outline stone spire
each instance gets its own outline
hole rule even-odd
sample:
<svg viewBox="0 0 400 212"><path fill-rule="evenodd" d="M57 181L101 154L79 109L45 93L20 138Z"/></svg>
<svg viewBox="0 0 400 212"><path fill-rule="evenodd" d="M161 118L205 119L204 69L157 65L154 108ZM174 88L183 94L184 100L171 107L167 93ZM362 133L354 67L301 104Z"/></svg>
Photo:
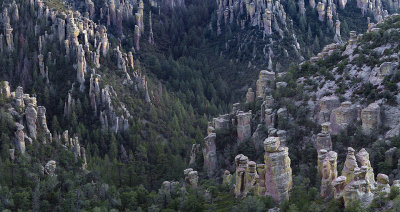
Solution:
<svg viewBox="0 0 400 212"><path fill-rule="evenodd" d="M335 42L340 43L342 43L340 28L341 22L338 20L336 20L335 29L335 34L334 38Z"/></svg>
<svg viewBox="0 0 400 212"><path fill-rule="evenodd" d="M246 185L247 180L248 162L248 157L242 154L235 156L235 163L236 167L235 176L236 181L235 188L235 196L238 197L244 197L247 195L248 189Z"/></svg>
<svg viewBox="0 0 400 212"><path fill-rule="evenodd" d="M333 13L332 8L333 7L329 6L327 8L326 15L327 13L328 25L331 27L333 27L333 21L332 17L333 19Z"/></svg>
<svg viewBox="0 0 400 212"><path fill-rule="evenodd" d="M252 88L249 88L246 94L246 103L251 103L255 101L255 94Z"/></svg>
<svg viewBox="0 0 400 212"><path fill-rule="evenodd" d="M16 125L17 131L15 132L16 142L16 146L18 150L19 150L21 154L25 154L25 139L24 141L25 135L23 130L24 128L22 124L16 123Z"/></svg>
<svg viewBox="0 0 400 212"><path fill-rule="evenodd" d="M86 64L85 53L83 49L82 45L81 43L78 47L77 52L77 81L80 83L80 87L81 93L84 89L85 75L87 71L86 70Z"/></svg>
<svg viewBox="0 0 400 212"><path fill-rule="evenodd" d="M331 123L327 122L323 124L322 125L322 129L321 133L318 133L316 140L316 147L317 151L321 150L322 149L326 149L324 150L330 151L332 148L332 144L331 137L329 132L329 128L330 124Z"/></svg>
<svg viewBox="0 0 400 212"><path fill-rule="evenodd" d="M280 143L279 138L275 137L269 137L264 141L264 145L265 151L264 159L266 170L265 180L266 188L266 195L270 196L276 201L281 203L289 199L289 191L292 187L292 170L290 166L290 159L288 155L288 147L280 147Z"/></svg>
<svg viewBox="0 0 400 212"><path fill-rule="evenodd" d="M238 141L239 143L251 137L251 122L252 112L250 111L248 112L239 112L239 114L237 116L237 122L238 120L237 129Z"/></svg>
<svg viewBox="0 0 400 212"><path fill-rule="evenodd" d="M365 180L366 178L372 186L373 185L375 184L375 179L373 169L370 162L369 158L369 154L363 147L357 154L356 156L357 160L360 164L362 166L363 166L367 167L367 171L365 176Z"/></svg>
<svg viewBox="0 0 400 212"><path fill-rule="evenodd" d="M355 155L354 154L355 150L349 146L346 159L342 172L342 176L345 176L346 178L346 184L347 184L354 179L354 170L358 167Z"/></svg>
<svg viewBox="0 0 400 212"><path fill-rule="evenodd" d="M140 34L142 35L144 32L144 6L143 0L140 0L138 7L138 12L140 16L139 22L140 20Z"/></svg>
<svg viewBox="0 0 400 212"><path fill-rule="evenodd" d="M150 28L149 37L149 43L152 45L154 45L154 40L152 26L152 14L150 10L149 15L149 24Z"/></svg>
<svg viewBox="0 0 400 212"><path fill-rule="evenodd" d="M317 6L317 10L319 15L319 19L320 21L324 21L325 17L325 4L323 2L319 2Z"/></svg>
<svg viewBox="0 0 400 212"><path fill-rule="evenodd" d="M328 152L323 162L322 166L322 170L321 177L322 177L321 182L321 197L326 198L332 198L334 194L334 187L332 183L333 180L336 179L338 174L337 169L337 153L333 151L329 151L331 152Z"/></svg>
<svg viewBox="0 0 400 212"><path fill-rule="evenodd" d="M138 51L140 50L140 29L138 25L135 25L134 36L135 46L135 50Z"/></svg>
<svg viewBox="0 0 400 212"><path fill-rule="evenodd" d="M270 71L265 70L261 70L259 74L259 77L256 83L257 88L256 91L256 96L259 97L264 98L267 93L270 89L274 87L275 79L275 73Z"/></svg>
<svg viewBox="0 0 400 212"><path fill-rule="evenodd" d="M265 12L263 15L264 29L264 33L267 35L271 35L272 33L272 27L271 29L272 21L272 12L267 8L266 7Z"/></svg>
<svg viewBox="0 0 400 212"><path fill-rule="evenodd" d="M316 5L315 0L309 0L309 5L314 9Z"/></svg>
<svg viewBox="0 0 400 212"><path fill-rule="evenodd" d="M8 46L8 51L13 51L14 47L13 38L13 29L10 25L6 25L6 35L5 33L7 48Z"/></svg>
<svg viewBox="0 0 400 212"><path fill-rule="evenodd" d="M36 139L37 137L37 129L36 125L37 117L37 112L35 108L34 108L32 104L30 104L26 107L25 112L26 125L28 129L29 135L31 138Z"/></svg>
<svg viewBox="0 0 400 212"><path fill-rule="evenodd" d="M211 177L215 174L217 166L217 162L216 143L216 134L214 133L210 133L204 140L205 144L203 149L204 165L206 167L208 176Z"/></svg>
<svg viewBox="0 0 400 212"><path fill-rule="evenodd" d="M302 15L306 14L305 13L305 5L304 0L299 0L298 3L299 9L299 13Z"/></svg>
<svg viewBox="0 0 400 212"><path fill-rule="evenodd" d="M57 22L58 28L57 26L58 36L60 44L63 44L65 39L65 20L61 18L59 18L58 17Z"/></svg>
<svg viewBox="0 0 400 212"><path fill-rule="evenodd" d="M347 3L347 0L340 0L338 1L339 3L339 7L342 9L344 9Z"/></svg>

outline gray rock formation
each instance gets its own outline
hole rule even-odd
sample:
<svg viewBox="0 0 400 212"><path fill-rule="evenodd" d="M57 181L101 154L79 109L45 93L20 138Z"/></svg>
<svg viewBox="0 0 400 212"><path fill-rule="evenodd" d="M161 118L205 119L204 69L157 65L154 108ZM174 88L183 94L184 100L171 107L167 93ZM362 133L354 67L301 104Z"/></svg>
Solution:
<svg viewBox="0 0 400 212"><path fill-rule="evenodd" d="M251 122L252 112L250 111L248 112L239 112L239 114L237 116L237 121L238 121L237 125L237 129L238 141L239 143L251 137Z"/></svg>
<svg viewBox="0 0 400 212"><path fill-rule="evenodd" d="M37 112L35 108L34 108L32 104L30 104L26 107L25 112L26 126L27 126L30 138L37 139L37 128L36 124L37 118Z"/></svg>
<svg viewBox="0 0 400 212"><path fill-rule="evenodd" d="M330 118L332 110L340 106L340 102L338 97L336 96L325 96L319 100L319 111L316 116L317 116L316 119L319 124L322 124L330 121Z"/></svg>
<svg viewBox="0 0 400 212"><path fill-rule="evenodd" d="M376 129L381 125L380 106L376 103L372 103L366 108L362 110L361 115L362 124L362 128L365 133L370 133L375 129Z"/></svg>
<svg viewBox="0 0 400 212"><path fill-rule="evenodd" d="M52 160L51 160L47 162L45 166L45 174L51 177L56 176L55 174L56 168L56 161Z"/></svg>
<svg viewBox="0 0 400 212"><path fill-rule="evenodd" d="M343 102L340 107L337 108L333 110L332 111L330 118L331 126L330 125L331 134L336 135L342 130L346 129L349 125L354 123L354 122L357 118L357 114L356 107L350 102Z"/></svg>
<svg viewBox="0 0 400 212"><path fill-rule="evenodd" d="M216 134L214 133L210 133L204 140L205 144L203 149L204 165L206 168L208 176L211 177L216 173L217 163L216 143Z"/></svg>
<svg viewBox="0 0 400 212"><path fill-rule="evenodd" d="M265 181L266 189L266 195L271 196L275 201L280 202L285 201L289 199L289 191L292 187L292 170L290 166L290 159L288 155L288 147L280 147L280 143L279 138L275 137L268 137L264 142L265 153L264 160L265 165L266 169Z"/></svg>

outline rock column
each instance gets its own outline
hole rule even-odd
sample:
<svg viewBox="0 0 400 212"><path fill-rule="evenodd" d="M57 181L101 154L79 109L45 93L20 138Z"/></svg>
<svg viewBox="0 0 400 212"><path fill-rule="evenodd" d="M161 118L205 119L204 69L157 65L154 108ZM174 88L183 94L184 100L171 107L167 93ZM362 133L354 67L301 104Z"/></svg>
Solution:
<svg viewBox="0 0 400 212"><path fill-rule="evenodd" d="M239 143L251 137L251 118L252 114L250 110L249 112L243 113L245 112L239 112L239 114L237 116L238 123L237 126L237 131L238 139Z"/></svg>
<svg viewBox="0 0 400 212"><path fill-rule="evenodd" d="M266 195L270 196L277 202L281 203L289 199L289 191L292 187L292 170L290 166L290 159L288 155L288 147L280 147L280 143L279 138L275 137L269 137L264 141L265 155L264 157L266 170L265 179L266 191Z"/></svg>
<svg viewBox="0 0 400 212"><path fill-rule="evenodd" d="M214 176L217 166L216 142L216 135L215 133L211 133L204 139L205 145L203 149L204 165L206 167L208 176L210 177Z"/></svg>

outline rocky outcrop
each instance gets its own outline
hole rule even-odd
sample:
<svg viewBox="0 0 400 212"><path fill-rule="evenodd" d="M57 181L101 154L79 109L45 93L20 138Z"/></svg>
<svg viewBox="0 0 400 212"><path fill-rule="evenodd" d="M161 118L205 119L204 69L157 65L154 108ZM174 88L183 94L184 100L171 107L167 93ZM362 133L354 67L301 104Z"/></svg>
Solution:
<svg viewBox="0 0 400 212"><path fill-rule="evenodd" d="M391 189L389 183L389 177L386 175L381 173L377 175L377 181L376 188L374 192L376 195L380 195L383 194L386 198L390 193Z"/></svg>
<svg viewBox="0 0 400 212"><path fill-rule="evenodd" d="M352 205L356 202L360 203L361 207L364 209L368 208L368 207L371 203L374 197L373 193L371 191L371 185L369 181L365 178L367 171L367 167L363 166L360 168L356 168L354 169L353 180L347 184L345 188L344 187L343 197L345 205L345 207L348 207Z"/></svg>
<svg viewBox="0 0 400 212"><path fill-rule="evenodd" d="M25 154L25 149L26 151L25 144L25 134L23 130L24 128L21 124L17 123L16 124L17 131L15 132L16 142L15 144L17 148L21 154Z"/></svg>
<svg viewBox="0 0 400 212"><path fill-rule="evenodd" d="M184 170L185 180L186 185L192 188L197 188L198 182L198 172L193 170L194 169L190 168Z"/></svg>
<svg viewBox="0 0 400 212"><path fill-rule="evenodd" d="M322 129L321 133L318 133L317 136L315 145L318 153L322 148L328 151L330 151L332 148L332 142L331 137L329 131L329 129L330 123L328 122L322 124Z"/></svg>
<svg viewBox="0 0 400 212"><path fill-rule="evenodd" d="M274 115L273 110L268 108L269 109L265 109L265 124L267 129L273 128L275 124L275 113Z"/></svg>
<svg viewBox="0 0 400 212"><path fill-rule="evenodd" d="M232 183L233 177L231 173L227 170L225 170L223 175L223 179L222 184L225 185L231 185Z"/></svg>
<svg viewBox="0 0 400 212"><path fill-rule="evenodd" d="M251 137L251 122L252 112L250 111L248 112L239 112L239 114L237 116L237 129L238 141L239 143Z"/></svg>
<svg viewBox="0 0 400 212"><path fill-rule="evenodd" d="M226 115L221 115L218 117L217 118L213 118L213 125L215 130L228 130L230 129L230 125L231 121L229 117L229 114L224 114Z"/></svg>
<svg viewBox="0 0 400 212"><path fill-rule="evenodd" d="M340 106L340 102L338 97L336 96L325 96L319 100L319 111L316 116L316 119L319 124L322 124L330 121L330 118L332 110Z"/></svg>
<svg viewBox="0 0 400 212"><path fill-rule="evenodd" d="M370 187L375 187L373 186L375 183L375 178L372 166L371 165L369 158L369 154L363 147L357 154L356 156L357 160L361 166L363 166L367 168L366 175L365 173L365 178L372 186Z"/></svg>
<svg viewBox="0 0 400 212"><path fill-rule="evenodd" d="M29 135L31 138L36 139L37 137L37 128L36 124L37 118L37 112L33 105L34 104L30 104L26 107L25 112L26 125L28 129Z"/></svg>
<svg viewBox="0 0 400 212"><path fill-rule="evenodd" d="M247 157L242 154L235 156L235 163L236 167L235 176L236 181L235 186L235 196L238 197L244 197L247 195L248 189L249 188L246 188L247 177L248 167L248 157Z"/></svg>
<svg viewBox="0 0 400 212"><path fill-rule="evenodd" d="M254 145L256 152L264 151L263 150L263 142L267 136L266 133L265 131L264 133L264 126L261 124L259 124L256 129L251 138L252 141Z"/></svg>
<svg viewBox="0 0 400 212"><path fill-rule="evenodd" d="M38 121L39 129L44 133L45 137L43 142L46 143L48 140L48 142L52 142L52 136L50 132L50 131L47 126L46 115L46 108L42 106L38 106Z"/></svg>
<svg viewBox="0 0 400 212"><path fill-rule="evenodd" d="M292 186L292 170L290 166L290 159L288 155L288 147L280 147L279 138L275 137L268 137L264 142L265 153L264 157L264 161L266 169L265 179L266 191L266 195L271 196L275 201L280 202L285 201L289 199L289 191Z"/></svg>
<svg viewBox="0 0 400 212"><path fill-rule="evenodd" d="M82 45L79 45L77 51L77 80L80 84L80 89L82 93L84 89L85 78L85 75L87 71L86 70L86 64L85 53L83 49Z"/></svg>
<svg viewBox="0 0 400 212"><path fill-rule="evenodd" d="M319 19L320 21L324 21L325 17L325 4L323 2L319 2L317 6L318 16L319 14Z"/></svg>
<svg viewBox="0 0 400 212"><path fill-rule="evenodd" d="M354 170L358 167L355 155L354 153L355 151L353 148L349 147L347 151L346 161L342 170L342 175L346 177L346 184L347 184L354 179Z"/></svg>
<svg viewBox="0 0 400 212"><path fill-rule="evenodd" d="M325 158L322 164L322 169L321 178L322 176L321 183L321 197L324 198L332 198L334 195L334 187L332 183L334 179L336 179L338 174L337 171L337 153L333 151L331 151L327 153Z"/></svg>
<svg viewBox="0 0 400 212"><path fill-rule="evenodd" d="M271 71L265 70L263 70L259 72L259 77L256 83L257 88L256 91L256 96L259 97L264 98L269 91L275 86L275 73Z"/></svg>
<svg viewBox="0 0 400 212"><path fill-rule="evenodd" d="M354 123L354 122L357 118L357 114L356 107L350 102L343 102L340 107L337 108L333 110L332 111L330 118L330 122L331 122L330 128L331 134L336 135L342 130L346 129L349 125Z"/></svg>
<svg viewBox="0 0 400 212"><path fill-rule="evenodd" d="M51 160L46 163L44 171L45 171L45 174L51 177L56 176L55 174L56 168L56 161L52 160Z"/></svg>
<svg viewBox="0 0 400 212"><path fill-rule="evenodd" d="M372 103L366 108L362 110L361 115L362 124L362 128L365 133L370 133L375 129L376 129L381 125L380 106L376 103Z"/></svg>
<svg viewBox="0 0 400 212"><path fill-rule="evenodd" d="M11 96L10 88L9 83L8 81L2 81L1 84L0 93L2 96L3 94L5 98L10 98Z"/></svg>
<svg viewBox="0 0 400 212"><path fill-rule="evenodd" d="M215 175L217 167L217 162L216 143L216 134L214 133L210 133L204 140L205 144L203 149L204 165L206 168L208 176L211 177Z"/></svg>
<svg viewBox="0 0 400 212"><path fill-rule="evenodd" d="M255 101L255 95L252 88L249 88L246 94L246 103L251 103Z"/></svg>

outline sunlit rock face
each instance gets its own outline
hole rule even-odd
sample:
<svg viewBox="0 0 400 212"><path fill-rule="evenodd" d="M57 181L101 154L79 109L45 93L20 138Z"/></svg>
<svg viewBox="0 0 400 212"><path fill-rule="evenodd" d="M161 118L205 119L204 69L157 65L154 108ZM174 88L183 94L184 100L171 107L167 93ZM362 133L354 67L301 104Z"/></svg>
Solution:
<svg viewBox="0 0 400 212"><path fill-rule="evenodd" d="M264 158L264 163L266 168L265 181L265 185L266 190L265 194L272 197L275 201L279 202L283 202L289 199L289 191L292 186L292 170L290 166L290 159L288 155L288 147L280 147L280 143L279 138L275 137L268 137L264 142L265 153Z"/></svg>

